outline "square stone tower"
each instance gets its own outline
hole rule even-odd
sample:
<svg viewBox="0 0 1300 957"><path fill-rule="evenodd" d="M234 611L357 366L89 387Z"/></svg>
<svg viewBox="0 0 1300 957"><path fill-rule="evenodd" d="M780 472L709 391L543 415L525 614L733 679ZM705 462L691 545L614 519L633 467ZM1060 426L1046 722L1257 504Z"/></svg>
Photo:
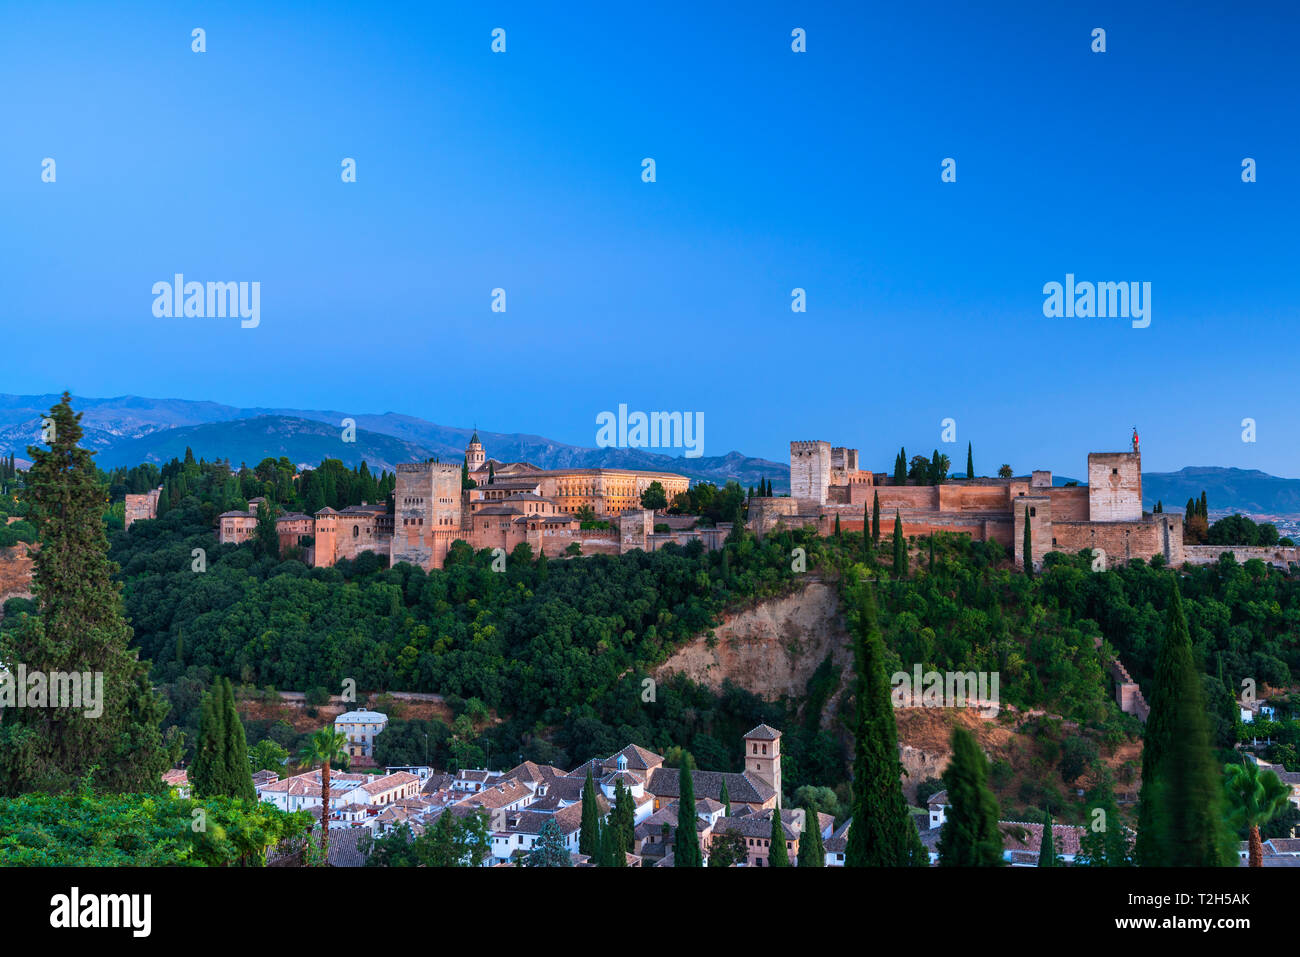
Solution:
<svg viewBox="0 0 1300 957"><path fill-rule="evenodd" d="M776 793L778 800L782 800L782 788L780 750L780 739L783 733L764 724L760 724L744 736L744 768L745 772L763 781L773 788Z"/></svg>
<svg viewBox="0 0 1300 957"><path fill-rule="evenodd" d="M1140 451L1113 453L1089 453L1088 460L1089 521L1096 522L1136 521L1142 518L1142 488Z"/></svg>
<svg viewBox="0 0 1300 957"><path fill-rule="evenodd" d="M390 565L405 561L428 569L440 561L448 534L459 531L461 519L461 469L459 465L426 462L397 465L394 498L394 525L390 556Z"/></svg>
<svg viewBox="0 0 1300 957"><path fill-rule="evenodd" d="M832 464L832 450L828 441L792 441L790 445L790 463L791 498L807 500L819 505L826 505Z"/></svg>

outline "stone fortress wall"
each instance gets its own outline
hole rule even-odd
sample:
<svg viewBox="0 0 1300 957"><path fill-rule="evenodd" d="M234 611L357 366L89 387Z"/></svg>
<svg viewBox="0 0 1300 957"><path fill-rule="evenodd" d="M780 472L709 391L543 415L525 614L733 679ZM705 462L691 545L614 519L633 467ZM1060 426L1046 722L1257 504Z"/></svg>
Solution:
<svg viewBox="0 0 1300 957"><path fill-rule="evenodd" d="M791 441L791 496L751 499L748 525L759 535L780 527L814 525L821 534L832 534L837 517L843 531L861 531L875 495L880 500L882 535L891 531L895 513L901 518L905 536L926 536L935 532L967 533L977 540L994 540L1014 550L1015 562L1023 565L1024 522L1029 520L1033 563L1037 567L1049 551L1076 552L1085 548L1104 552L1106 563L1163 555L1171 564L1180 565L1188 558L1182 542L1181 516L1142 512L1141 457L1135 432L1131 451L1088 454L1089 485L1055 487L1049 470L1036 470L1028 477L951 480L939 486L898 486L887 484L889 475L859 469L857 450L832 448L827 441Z"/></svg>

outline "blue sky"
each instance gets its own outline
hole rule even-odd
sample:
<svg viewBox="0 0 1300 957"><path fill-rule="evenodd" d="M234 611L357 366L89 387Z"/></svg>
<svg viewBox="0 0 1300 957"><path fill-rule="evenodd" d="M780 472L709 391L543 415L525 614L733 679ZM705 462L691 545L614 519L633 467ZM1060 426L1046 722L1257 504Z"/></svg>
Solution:
<svg viewBox="0 0 1300 957"><path fill-rule="evenodd" d="M923 4L569 5L560 13L535 4L79 4L0 6L0 253L6 357L0 392L170 396L249 405L406 412L439 422L594 445L597 413L614 409L703 411L707 456L735 449L784 461L792 437L860 447L867 467L888 470L898 447L927 452L940 445L940 420L956 419L958 445L943 446L960 469L969 438L981 473L1003 462L1082 476L1086 451L1121 449L1137 424L1148 471L1225 464L1300 477L1300 406L1293 397L1300 298L1300 157L1295 4L1219 6L1215 4ZM154 318L152 285L180 271L188 280L261 282L261 321ZM1151 282L1152 321L1044 318L1042 286L1069 273L1081 280ZM940 183L942 158L957 159L957 183ZM791 313L791 288L807 289L807 313ZM1258 161L1258 183L1241 182L1242 158ZM356 158L357 183L341 183L342 158ZM1106 28L1107 52L1090 52L1092 28ZM792 28L807 30L807 53L790 51ZM206 29L207 53L191 53L192 28ZM42 158L56 159L57 182L41 183ZM657 183L641 182L642 158L656 159ZM1240 441L1244 417L1257 420L1258 442ZM490 52L494 27L506 29L507 53ZM490 311L494 287L506 289L507 312Z"/></svg>

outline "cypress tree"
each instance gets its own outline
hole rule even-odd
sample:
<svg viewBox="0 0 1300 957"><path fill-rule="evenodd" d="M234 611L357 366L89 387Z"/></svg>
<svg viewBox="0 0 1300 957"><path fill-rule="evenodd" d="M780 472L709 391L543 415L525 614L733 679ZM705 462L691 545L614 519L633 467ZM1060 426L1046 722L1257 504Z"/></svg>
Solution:
<svg viewBox="0 0 1300 957"><path fill-rule="evenodd" d="M905 452L905 448L901 448L896 460L893 479L893 485L907 485L907 462Z"/></svg>
<svg viewBox="0 0 1300 957"><path fill-rule="evenodd" d="M837 542L837 543L842 542L842 538L840 518L837 512L835 517L834 536Z"/></svg>
<svg viewBox="0 0 1300 957"><path fill-rule="evenodd" d="M950 805L938 844L940 866L1003 866L1002 841L998 826L998 804L988 785L988 764L973 734L959 726L954 729L951 741L952 758L943 775Z"/></svg>
<svg viewBox="0 0 1300 957"><path fill-rule="evenodd" d="M615 795L615 807L611 816L615 826L619 847L622 852L632 852L634 845L635 815L634 799L621 778L616 782ZM617 866L622 866L627 863L624 857L623 864Z"/></svg>
<svg viewBox="0 0 1300 957"><path fill-rule="evenodd" d="M873 492L872 521L872 536L873 544L878 544L880 537L880 507L878 491Z"/></svg>
<svg viewBox="0 0 1300 957"><path fill-rule="evenodd" d="M874 558L874 552L871 534L871 522L870 509L864 505L863 551L863 560L870 564Z"/></svg>
<svg viewBox="0 0 1300 957"><path fill-rule="evenodd" d="M1025 506L1024 513L1023 554L1024 568L1027 576L1033 578L1033 563L1031 529L1031 521L1029 511L1029 507Z"/></svg>
<svg viewBox="0 0 1300 957"><path fill-rule="evenodd" d="M968 441L968 453L966 469L966 476L967 480L971 480L975 477L974 474L973 460L972 447L970 441Z"/></svg>
<svg viewBox="0 0 1300 957"><path fill-rule="evenodd" d="M845 865L851 867L927 865L928 859L908 810L901 783L903 769L899 756L896 722L884 666L884 649L877 625L874 595L869 585L863 585L859 597L854 647L855 665L854 755L852 821L848 834Z"/></svg>
<svg viewBox="0 0 1300 957"><path fill-rule="evenodd" d="M225 754L224 744L225 736L224 722L226 717L221 691L221 679L218 677L210 691L205 694L200 705L199 737L189 775L195 795L200 798L225 795L227 785L224 762Z"/></svg>
<svg viewBox="0 0 1300 957"><path fill-rule="evenodd" d="M1120 813L1114 798L1110 774L1103 770L1087 799L1088 806L1085 832L1080 842L1080 863L1086 866L1131 866L1130 849L1127 835L1121 821Z"/></svg>
<svg viewBox="0 0 1300 957"><path fill-rule="evenodd" d="M825 867L825 853L820 831L819 819L814 809L810 806L805 806L805 828L800 837L800 846L798 856L798 867Z"/></svg>
<svg viewBox="0 0 1300 957"><path fill-rule="evenodd" d="M1203 490L1200 497L1199 512L1202 517L1208 519L1208 506L1206 492Z"/></svg>
<svg viewBox="0 0 1300 957"><path fill-rule="evenodd" d="M223 722L225 732L224 751L224 761L230 786L229 796L250 801L256 800L256 792L252 781L246 734L236 708L232 684L228 678L221 678L225 718Z"/></svg>
<svg viewBox="0 0 1300 957"><path fill-rule="evenodd" d="M724 816L730 816L731 812L730 805L729 793L725 777L722 782L720 796L720 802L723 806L723 812Z"/></svg>
<svg viewBox="0 0 1300 957"><path fill-rule="evenodd" d="M1044 823L1040 846L1040 852L1037 864L1041 867L1057 866L1057 861L1052 830L1052 817L1049 810L1045 810L1044 815Z"/></svg>
<svg viewBox="0 0 1300 957"><path fill-rule="evenodd" d="M702 857L696 825L696 814L692 772L684 766L680 771L680 790L678 812L678 822L675 837L674 850L674 867L702 867Z"/></svg>
<svg viewBox="0 0 1300 957"><path fill-rule="evenodd" d="M769 867L789 867L790 865L784 830L780 818L780 812L779 807L772 810L772 825L769 846Z"/></svg>
<svg viewBox="0 0 1300 957"><path fill-rule="evenodd" d="M108 500L88 450L79 447L83 432L67 392L48 414L53 428L48 449L28 447L32 462L21 494L41 543L33 558L34 571L32 589L41 614L28 617L5 635L4 661L25 664L29 672L92 672L102 676L101 713L93 717L77 707L38 707L6 709L0 727L0 795L39 791L68 791L81 781L110 792L162 793L161 775L172 761L159 728L168 706L152 689L146 664L130 646L132 632L122 613L121 586L114 580L103 519Z"/></svg>
<svg viewBox="0 0 1300 957"><path fill-rule="evenodd" d="M1138 830L1134 857L1140 866L1225 866L1233 862L1231 836L1224 827L1221 775L1211 747L1203 685L1193 655L1189 632L1176 576L1171 574L1166 633L1158 652L1148 720L1145 727Z"/></svg>
<svg viewBox="0 0 1300 957"><path fill-rule="evenodd" d="M599 848L599 839L600 817L592 772L589 765L582 793L582 809L579 842L579 852L594 858Z"/></svg>
<svg viewBox="0 0 1300 957"><path fill-rule="evenodd" d="M896 516L893 533L893 569L895 577L906 577L908 570L908 557L906 545L904 540L900 512L896 510Z"/></svg>

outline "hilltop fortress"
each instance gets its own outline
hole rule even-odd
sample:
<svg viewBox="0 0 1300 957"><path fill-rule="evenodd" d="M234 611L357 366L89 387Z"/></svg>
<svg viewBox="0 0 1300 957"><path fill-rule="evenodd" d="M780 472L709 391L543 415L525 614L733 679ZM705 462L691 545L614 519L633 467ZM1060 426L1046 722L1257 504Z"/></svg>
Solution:
<svg viewBox="0 0 1300 957"><path fill-rule="evenodd" d="M1023 564L1024 522L1029 517L1033 564L1037 566L1049 551L1073 553L1085 548L1103 552L1110 563L1163 555L1172 566L1185 562L1181 514L1146 514L1142 510L1141 459L1136 432L1130 451L1089 453L1087 486L1053 486L1051 471L1035 470L1028 477L951 479L934 486L892 485L887 474L859 469L858 450L832 446L823 440L790 442L790 497L753 498L750 503L747 523L758 534L780 526L815 525L823 535L832 533L837 516L842 530L860 530L877 494L880 500L882 535L891 528L895 511L900 515L905 535L928 535L934 532L968 533L977 540L993 540L1014 549L1016 563Z"/></svg>
<svg viewBox="0 0 1300 957"><path fill-rule="evenodd" d="M652 551L671 540L682 544L697 538L709 549L718 548L731 526L655 533L654 513L641 507L641 494L655 481L662 485L669 501L690 486L687 477L674 473L598 468L544 470L528 463L489 461L476 431L466 449L465 466L476 487L462 489L462 465L433 462L397 464L393 502L355 504L339 510L327 507L312 516L295 512L277 517L277 528L282 548L298 544L302 536L315 536L306 561L321 568L345 559L352 560L367 551L388 556L390 565L405 561L429 569L442 567L453 541L463 540L476 550L501 548L508 552L526 542L536 554L562 555L576 542L582 554L619 554L636 548ZM218 516L218 540L239 543L254 537L259 500L249 502L252 511L231 511ZM600 527L582 529L578 513L588 509Z"/></svg>

